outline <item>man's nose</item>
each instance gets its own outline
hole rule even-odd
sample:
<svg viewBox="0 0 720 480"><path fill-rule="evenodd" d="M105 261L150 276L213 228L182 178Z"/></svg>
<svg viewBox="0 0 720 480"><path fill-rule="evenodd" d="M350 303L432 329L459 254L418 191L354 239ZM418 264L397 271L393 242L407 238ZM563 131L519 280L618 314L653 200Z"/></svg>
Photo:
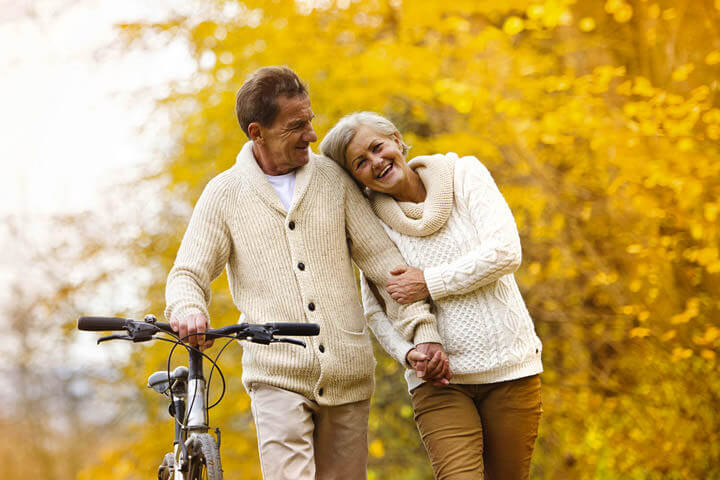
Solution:
<svg viewBox="0 0 720 480"><path fill-rule="evenodd" d="M311 125L310 125L308 129L305 132L303 136L303 141L310 143L317 141L317 136L313 129Z"/></svg>

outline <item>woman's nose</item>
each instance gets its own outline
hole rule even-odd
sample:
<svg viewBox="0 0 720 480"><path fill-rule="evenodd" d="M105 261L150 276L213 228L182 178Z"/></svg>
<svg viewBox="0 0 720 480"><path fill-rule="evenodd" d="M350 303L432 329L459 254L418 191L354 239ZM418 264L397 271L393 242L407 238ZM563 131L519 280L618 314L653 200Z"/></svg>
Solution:
<svg viewBox="0 0 720 480"><path fill-rule="evenodd" d="M382 168L383 164L383 160L381 156L372 153L368 155L368 157L369 161L373 168L373 169L377 169Z"/></svg>

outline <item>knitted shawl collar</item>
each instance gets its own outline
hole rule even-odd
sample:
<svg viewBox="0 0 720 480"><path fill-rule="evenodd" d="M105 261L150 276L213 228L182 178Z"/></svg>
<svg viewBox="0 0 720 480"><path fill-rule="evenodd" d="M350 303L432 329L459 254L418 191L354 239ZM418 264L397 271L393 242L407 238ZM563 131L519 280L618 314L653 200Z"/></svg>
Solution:
<svg viewBox="0 0 720 480"><path fill-rule="evenodd" d="M389 195L371 191L370 201L375 214L385 223L399 233L411 236L428 236L436 232L446 224L452 210L454 183L453 179L455 160L459 157L454 153L415 157L407 164L418 174L425 187L427 194L425 201L421 203L399 202Z"/></svg>

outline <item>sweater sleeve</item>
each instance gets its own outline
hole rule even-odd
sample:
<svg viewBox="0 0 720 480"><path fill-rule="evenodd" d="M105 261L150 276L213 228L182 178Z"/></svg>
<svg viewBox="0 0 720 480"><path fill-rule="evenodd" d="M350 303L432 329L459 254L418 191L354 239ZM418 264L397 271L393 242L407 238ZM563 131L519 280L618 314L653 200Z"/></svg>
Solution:
<svg viewBox="0 0 720 480"><path fill-rule="evenodd" d="M364 274L361 272L360 282L361 286L361 293L364 312L370 328L384 350L395 359L407 368L408 366L406 362L407 353L415 346L403 338L393 327L392 323L386 314L383 307L378 300L372 288Z"/></svg>
<svg viewBox="0 0 720 480"><path fill-rule="evenodd" d="M463 157L456 162L456 187L455 192L459 203L467 208L479 239L477 245L470 251L451 262L429 268L424 271L425 280L432 299L436 300L446 296L467 293L497 280L503 276L515 272L521 263L521 248L518 231L510 209L485 166L474 157Z"/></svg>
<svg viewBox="0 0 720 480"><path fill-rule="evenodd" d="M338 167L339 173L344 184L345 200L346 231L349 241L350 253L353 260L364 273L370 281L377 285L385 285L390 276L389 272L397 266L407 264L395 245L390 239L372 210L367 199L363 195L350 177ZM380 292L394 327L404 339L415 344L430 342L442 343L437 328L435 316L430 312L429 306L424 300L407 305L401 305L391 298L384 288L379 288Z"/></svg>
<svg viewBox="0 0 720 480"><path fill-rule="evenodd" d="M174 316L182 316L201 312L209 320L208 307L211 296L210 283L220 275L229 257L231 244L229 232L223 216L223 208L225 204L225 196L215 181L211 181L203 192L194 209L191 219L180 246L176 259L167 279L166 290L166 304L165 315L168 320Z"/></svg>

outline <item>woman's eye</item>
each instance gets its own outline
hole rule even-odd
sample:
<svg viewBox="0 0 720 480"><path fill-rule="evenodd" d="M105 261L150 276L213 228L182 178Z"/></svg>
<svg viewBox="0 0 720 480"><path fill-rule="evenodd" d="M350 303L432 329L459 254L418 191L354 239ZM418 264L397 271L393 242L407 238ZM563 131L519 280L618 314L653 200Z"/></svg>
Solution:
<svg viewBox="0 0 720 480"><path fill-rule="evenodd" d="M379 143L374 146L373 146L372 150L373 152L377 152L380 148L382 144L383 143Z"/></svg>
<svg viewBox="0 0 720 480"><path fill-rule="evenodd" d="M362 160L358 161L355 168L358 169L365 163L365 159L360 159Z"/></svg>

